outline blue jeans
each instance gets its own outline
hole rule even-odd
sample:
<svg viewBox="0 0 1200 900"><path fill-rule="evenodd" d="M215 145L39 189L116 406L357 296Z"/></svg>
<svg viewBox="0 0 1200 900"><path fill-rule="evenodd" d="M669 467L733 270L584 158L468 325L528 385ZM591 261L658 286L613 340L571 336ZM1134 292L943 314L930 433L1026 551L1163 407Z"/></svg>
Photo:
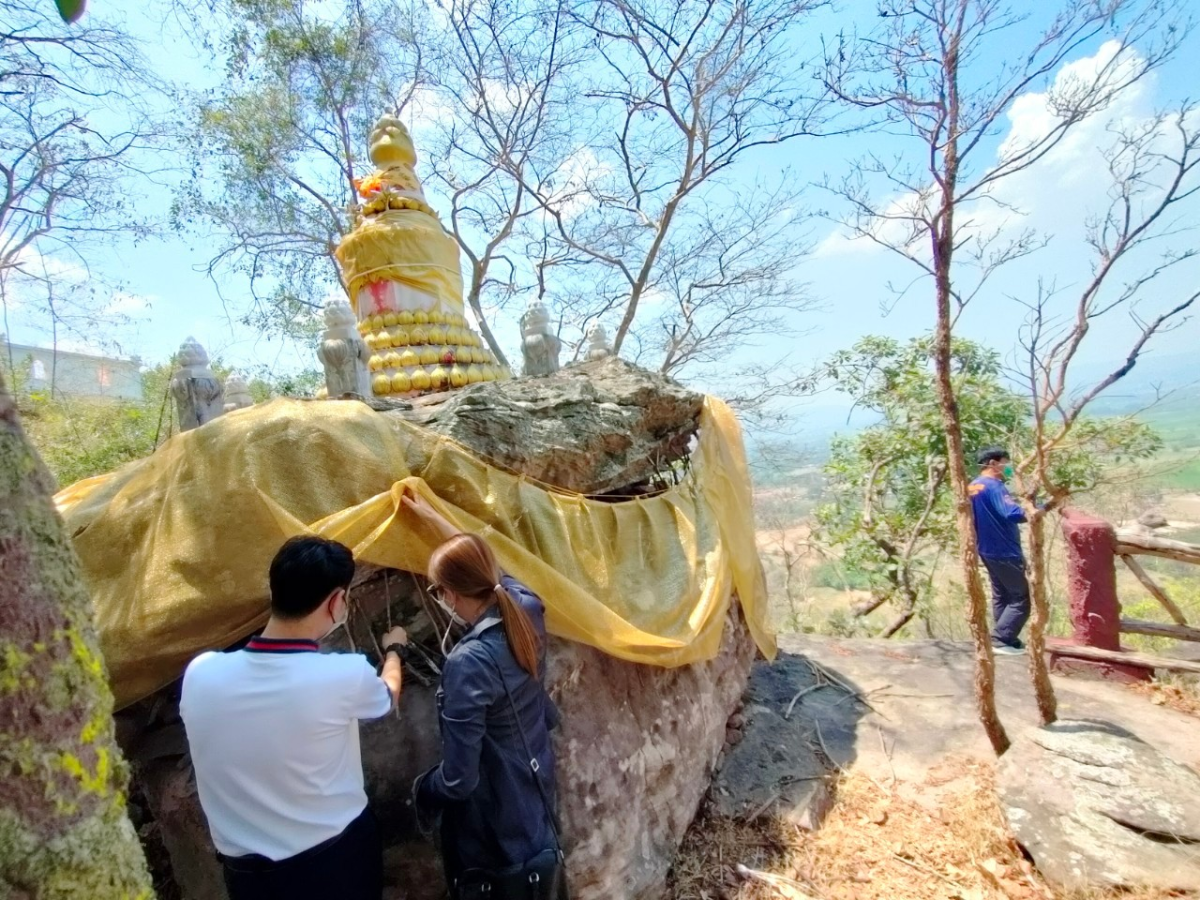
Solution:
<svg viewBox="0 0 1200 900"><path fill-rule="evenodd" d="M995 639L1009 645L1014 645L1030 616L1030 593L1023 560L1008 558L982 558L991 582L995 625L993 635Z"/></svg>

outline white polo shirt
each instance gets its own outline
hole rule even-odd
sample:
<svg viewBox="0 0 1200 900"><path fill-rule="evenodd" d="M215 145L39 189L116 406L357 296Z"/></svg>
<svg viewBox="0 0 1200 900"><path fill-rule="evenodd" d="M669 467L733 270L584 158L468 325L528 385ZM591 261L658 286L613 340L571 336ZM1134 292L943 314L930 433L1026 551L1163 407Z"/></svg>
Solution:
<svg viewBox="0 0 1200 900"><path fill-rule="evenodd" d="M180 703L201 802L216 849L227 857L260 854L278 862L340 834L366 807L357 720L381 717L391 708L389 689L362 654L318 654L316 642L255 638L243 649L229 653L209 652L194 659L185 672Z"/></svg>

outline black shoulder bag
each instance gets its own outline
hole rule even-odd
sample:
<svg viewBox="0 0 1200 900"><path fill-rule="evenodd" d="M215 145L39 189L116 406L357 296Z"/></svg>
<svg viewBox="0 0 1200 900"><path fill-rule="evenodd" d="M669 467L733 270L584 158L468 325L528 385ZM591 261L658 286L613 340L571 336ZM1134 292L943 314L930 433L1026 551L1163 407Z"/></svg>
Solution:
<svg viewBox="0 0 1200 900"><path fill-rule="evenodd" d="M564 878L564 858L556 813L550 802L540 776L540 766L532 752L512 695L500 664L485 643L483 648L495 666L520 735L531 773L549 820L555 846L545 850L518 867L503 870L471 869L464 871L453 887L454 900L569 900Z"/></svg>

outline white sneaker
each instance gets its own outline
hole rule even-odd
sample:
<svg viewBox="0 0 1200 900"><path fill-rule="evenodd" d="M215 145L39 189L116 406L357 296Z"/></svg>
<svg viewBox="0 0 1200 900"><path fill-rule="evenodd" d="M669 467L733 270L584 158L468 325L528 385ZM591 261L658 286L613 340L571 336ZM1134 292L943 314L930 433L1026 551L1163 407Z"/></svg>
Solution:
<svg viewBox="0 0 1200 900"><path fill-rule="evenodd" d="M1002 643L997 641L993 641L992 646L994 655L1009 655L1014 656L1019 655L1023 655L1027 652L1024 647L1017 647Z"/></svg>

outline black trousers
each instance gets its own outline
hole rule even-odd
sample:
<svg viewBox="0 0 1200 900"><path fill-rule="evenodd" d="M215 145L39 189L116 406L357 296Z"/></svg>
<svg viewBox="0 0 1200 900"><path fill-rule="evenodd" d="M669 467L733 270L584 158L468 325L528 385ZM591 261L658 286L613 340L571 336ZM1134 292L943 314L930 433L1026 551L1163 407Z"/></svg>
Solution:
<svg viewBox="0 0 1200 900"><path fill-rule="evenodd" d="M995 624L993 635L996 640L1013 646L1031 615L1030 593L1023 559L982 558L988 572L992 588L993 609Z"/></svg>
<svg viewBox="0 0 1200 900"><path fill-rule="evenodd" d="M369 807L336 837L287 859L275 862L261 856L221 857L226 887L230 900L364 900L380 900L382 893L382 848L376 820Z"/></svg>

